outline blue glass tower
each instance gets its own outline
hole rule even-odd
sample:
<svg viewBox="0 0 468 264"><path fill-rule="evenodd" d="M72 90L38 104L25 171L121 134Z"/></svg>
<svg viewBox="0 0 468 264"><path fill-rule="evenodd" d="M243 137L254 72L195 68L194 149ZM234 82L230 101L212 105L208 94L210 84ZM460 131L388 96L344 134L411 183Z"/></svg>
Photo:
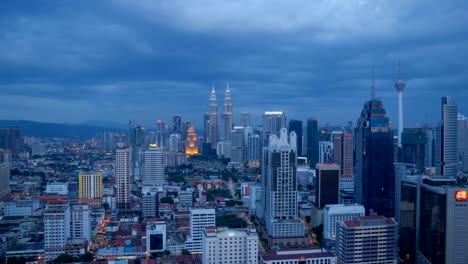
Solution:
<svg viewBox="0 0 468 264"><path fill-rule="evenodd" d="M356 130L356 161L355 196L356 202L362 204L366 210L367 215L371 209L379 214L388 217L394 216L394 205L395 177L393 171L393 132L390 121L386 114L382 101L375 98L373 87L372 99L366 102L359 118Z"/></svg>

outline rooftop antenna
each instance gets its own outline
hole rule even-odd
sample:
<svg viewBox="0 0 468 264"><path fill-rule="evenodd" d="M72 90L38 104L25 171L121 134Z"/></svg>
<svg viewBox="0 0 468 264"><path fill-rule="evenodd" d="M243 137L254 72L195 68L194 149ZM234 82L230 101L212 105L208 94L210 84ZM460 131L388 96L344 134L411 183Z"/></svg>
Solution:
<svg viewBox="0 0 468 264"><path fill-rule="evenodd" d="M374 74L374 67L372 64L371 73L372 78L371 85L371 99L374 100L375 98L375 89Z"/></svg>

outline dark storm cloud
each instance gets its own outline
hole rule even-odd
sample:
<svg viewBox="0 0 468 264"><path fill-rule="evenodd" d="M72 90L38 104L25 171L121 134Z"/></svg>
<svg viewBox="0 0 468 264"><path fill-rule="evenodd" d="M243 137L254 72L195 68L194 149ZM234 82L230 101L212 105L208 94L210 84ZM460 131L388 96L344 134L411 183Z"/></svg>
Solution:
<svg viewBox="0 0 468 264"><path fill-rule="evenodd" d="M145 1L4 1L0 13L0 98L6 106L0 117L10 119L27 119L62 122L78 122L92 119L109 120L125 123L128 118L150 125L156 118L167 118L173 114L181 114L196 124L201 123L201 113L207 110L209 93L213 83L217 89L218 105L222 106L226 81L231 85L236 122L240 111L251 111L258 118L264 110L284 110L289 118L305 119L310 116L318 117L322 123L342 124L358 118L362 105L370 96L371 64L375 69L375 80L378 96L382 98L391 118L396 119L396 93L393 87L397 74L397 64L400 59L407 86L405 93L405 122L408 127L421 122L435 123L439 120L440 96L454 95L462 112L468 113L467 99L468 57L465 51L468 43L468 5L463 1L320 1Z"/></svg>

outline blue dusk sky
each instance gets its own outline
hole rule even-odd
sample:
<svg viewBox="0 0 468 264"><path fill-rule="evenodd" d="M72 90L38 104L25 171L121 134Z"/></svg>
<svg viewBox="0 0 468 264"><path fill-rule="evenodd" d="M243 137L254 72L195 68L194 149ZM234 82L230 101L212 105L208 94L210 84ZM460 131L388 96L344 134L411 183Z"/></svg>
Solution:
<svg viewBox="0 0 468 264"><path fill-rule="evenodd" d="M376 95L381 98L395 128L397 124L397 93L393 85L398 77L398 61L401 61L402 76L408 85L404 93L405 127L414 127L423 122L434 125L439 122L441 97L447 94L454 97L461 113L468 114L468 1L396 0L318 0L260 1L256 0L206 1L149 0L127 1L29 1L16 0L0 2L0 119L17 119L63 123L79 123L91 120L105 120L125 124L132 118L151 129L158 118L168 119L172 115L179 114L199 126L202 121L202 113L208 110L208 101L212 84L216 87L219 109L221 113L226 82L231 88L235 124L239 122L239 112L249 111L257 124L263 111L285 111L288 119L305 119L312 116L319 119L320 124L344 125L348 120L356 123L365 100L370 99L371 65L375 72Z"/></svg>

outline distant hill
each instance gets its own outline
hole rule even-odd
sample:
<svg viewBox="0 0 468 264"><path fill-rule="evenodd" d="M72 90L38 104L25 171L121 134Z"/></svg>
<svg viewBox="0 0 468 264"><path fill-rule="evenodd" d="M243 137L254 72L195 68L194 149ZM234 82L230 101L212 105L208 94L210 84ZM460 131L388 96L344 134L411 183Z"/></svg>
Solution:
<svg viewBox="0 0 468 264"><path fill-rule="evenodd" d="M16 127L20 128L21 136L30 136L48 138L58 137L65 138L83 138L83 139L95 137L100 133L105 132L125 132L125 129L115 128L110 128L87 125L75 124L69 124L47 123L24 120L0 120L0 128L11 127Z"/></svg>

